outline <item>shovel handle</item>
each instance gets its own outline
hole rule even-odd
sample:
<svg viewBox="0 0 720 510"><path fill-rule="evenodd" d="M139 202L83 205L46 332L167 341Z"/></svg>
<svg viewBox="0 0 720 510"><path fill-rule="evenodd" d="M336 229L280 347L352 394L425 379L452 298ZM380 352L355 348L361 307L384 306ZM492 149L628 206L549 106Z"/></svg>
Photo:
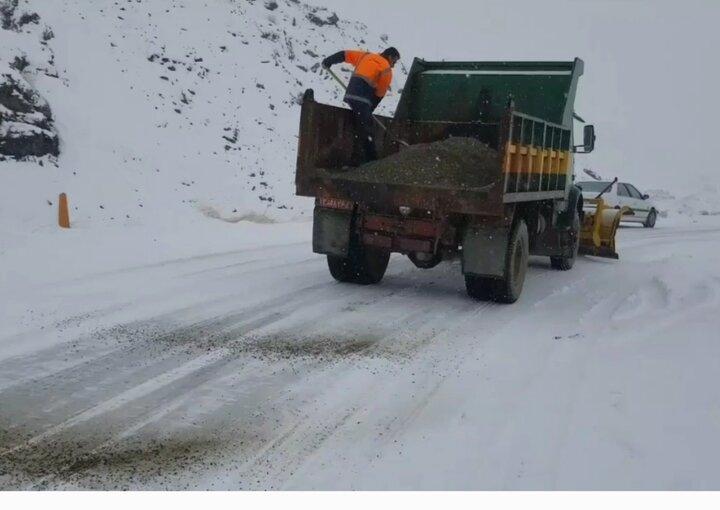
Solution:
<svg viewBox="0 0 720 510"><path fill-rule="evenodd" d="M325 68L325 69L340 85L344 90L347 90L347 86L333 71L329 68Z"/></svg>

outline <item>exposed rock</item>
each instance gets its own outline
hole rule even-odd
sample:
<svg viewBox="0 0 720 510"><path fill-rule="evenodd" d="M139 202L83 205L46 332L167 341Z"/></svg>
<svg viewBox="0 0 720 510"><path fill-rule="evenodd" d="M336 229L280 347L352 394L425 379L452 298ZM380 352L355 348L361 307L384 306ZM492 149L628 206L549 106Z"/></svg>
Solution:
<svg viewBox="0 0 720 510"><path fill-rule="evenodd" d="M59 152L59 140L53 124L52 112L48 104L32 86L26 77L42 71L50 77L52 69L45 66L52 66L52 50L48 62L30 62L26 55L22 54L17 50L0 53L0 155L18 159L34 156L38 157L48 155L57 156ZM0 20L4 30L18 31L20 27L30 24L39 24L39 16L34 13L24 13L17 15L18 0L0 0ZM46 43L50 39L43 35L41 40Z"/></svg>
<svg viewBox="0 0 720 510"><path fill-rule="evenodd" d="M320 13L321 11L319 8L318 10L312 11L308 13L307 18L310 22L318 26L323 26L328 25L337 26L339 19L336 13L332 13L326 17L321 17Z"/></svg>
<svg viewBox="0 0 720 510"><path fill-rule="evenodd" d="M0 4L0 23L3 29L8 30L14 29L16 27L15 16L15 12L18 6L18 0L3 0Z"/></svg>
<svg viewBox="0 0 720 510"><path fill-rule="evenodd" d="M3 121L0 125L0 153L19 159L25 158L30 156L59 155L59 143L57 135L53 131L46 130L34 125L20 122L11 122Z"/></svg>
<svg viewBox="0 0 720 510"><path fill-rule="evenodd" d="M40 18L37 13L23 13L20 17L17 23L17 27L22 27L30 23L34 24L38 24Z"/></svg>

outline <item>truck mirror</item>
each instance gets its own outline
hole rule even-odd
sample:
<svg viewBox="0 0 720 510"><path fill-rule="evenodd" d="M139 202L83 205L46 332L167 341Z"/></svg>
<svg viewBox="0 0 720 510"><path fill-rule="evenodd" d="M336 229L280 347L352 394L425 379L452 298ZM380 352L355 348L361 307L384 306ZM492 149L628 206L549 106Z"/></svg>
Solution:
<svg viewBox="0 0 720 510"><path fill-rule="evenodd" d="M650 198L648 194L643 194L642 197L643 200L646 200Z"/></svg>
<svg viewBox="0 0 720 510"><path fill-rule="evenodd" d="M583 130L584 140L583 144L584 152L589 153L593 151L594 149L596 138L594 130L594 125L585 125Z"/></svg>

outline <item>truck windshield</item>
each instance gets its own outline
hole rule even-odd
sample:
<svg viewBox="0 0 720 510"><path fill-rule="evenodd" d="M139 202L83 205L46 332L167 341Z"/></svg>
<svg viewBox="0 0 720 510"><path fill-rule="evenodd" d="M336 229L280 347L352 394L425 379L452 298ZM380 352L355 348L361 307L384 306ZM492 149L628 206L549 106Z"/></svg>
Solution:
<svg viewBox="0 0 720 510"><path fill-rule="evenodd" d="M611 183L602 181L585 181L581 182L577 182L576 185L580 187L582 191L595 192L599 193L606 189Z"/></svg>

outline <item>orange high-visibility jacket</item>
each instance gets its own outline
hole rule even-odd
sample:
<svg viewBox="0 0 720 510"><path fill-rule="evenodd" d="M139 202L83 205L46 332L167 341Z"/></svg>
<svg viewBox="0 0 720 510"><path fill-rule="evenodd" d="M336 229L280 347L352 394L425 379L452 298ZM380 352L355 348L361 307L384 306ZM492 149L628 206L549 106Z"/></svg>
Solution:
<svg viewBox="0 0 720 510"><path fill-rule="evenodd" d="M360 78L373 88L377 97L382 99L386 94L392 81L393 73L389 62L382 55L358 50L345 50L345 62L351 64L356 68L352 78Z"/></svg>

